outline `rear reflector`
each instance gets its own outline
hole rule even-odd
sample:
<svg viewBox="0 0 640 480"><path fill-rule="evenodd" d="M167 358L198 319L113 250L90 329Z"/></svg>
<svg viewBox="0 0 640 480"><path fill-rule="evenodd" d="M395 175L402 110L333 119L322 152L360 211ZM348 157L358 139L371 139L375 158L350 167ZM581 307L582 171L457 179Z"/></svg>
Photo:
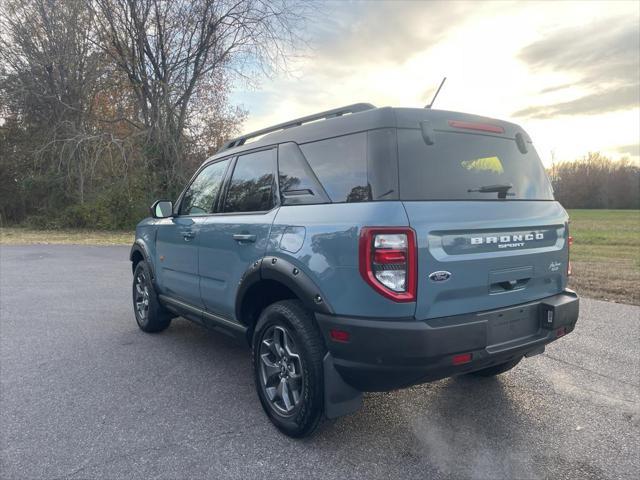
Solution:
<svg viewBox="0 0 640 480"><path fill-rule="evenodd" d="M460 354L453 356L452 360L452 364L455 365L459 365L469 363L472 359L472 354L470 353L466 353L464 354Z"/></svg>
<svg viewBox="0 0 640 480"><path fill-rule="evenodd" d="M566 328L567 327L562 327L556 330L556 337L558 338L563 336L567 333Z"/></svg>
<svg viewBox="0 0 640 480"><path fill-rule="evenodd" d="M350 339L350 333L342 330L335 329L331 329L330 332L330 337L333 341L345 343L349 341Z"/></svg>
<svg viewBox="0 0 640 480"><path fill-rule="evenodd" d="M504 128L500 126L490 124L469 122L459 121L449 121L449 126L456 128L472 130L489 132L494 133L504 133Z"/></svg>

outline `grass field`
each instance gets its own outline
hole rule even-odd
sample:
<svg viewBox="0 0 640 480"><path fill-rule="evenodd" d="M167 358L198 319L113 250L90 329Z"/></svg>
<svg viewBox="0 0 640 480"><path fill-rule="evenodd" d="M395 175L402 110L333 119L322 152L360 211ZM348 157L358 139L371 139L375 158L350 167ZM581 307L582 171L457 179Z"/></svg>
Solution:
<svg viewBox="0 0 640 480"><path fill-rule="evenodd" d="M574 240L571 255L574 274L570 280L570 286L583 296L612 301L640 305L640 210L570 210L571 223L570 230ZM40 231L21 228L2 228L0 235L0 244L87 244L98 245L131 244L133 240L133 232L110 232L71 230Z"/></svg>
<svg viewBox="0 0 640 480"><path fill-rule="evenodd" d="M70 230L36 230L24 228L15 228L0 228L0 244L72 244L95 245L116 245L123 244L132 245L134 238L134 233L130 231L116 231Z"/></svg>
<svg viewBox="0 0 640 480"><path fill-rule="evenodd" d="M574 239L571 254L571 261L573 268L573 275L570 281L570 286L583 296L624 303L640 304L640 210L570 210L570 232Z"/></svg>

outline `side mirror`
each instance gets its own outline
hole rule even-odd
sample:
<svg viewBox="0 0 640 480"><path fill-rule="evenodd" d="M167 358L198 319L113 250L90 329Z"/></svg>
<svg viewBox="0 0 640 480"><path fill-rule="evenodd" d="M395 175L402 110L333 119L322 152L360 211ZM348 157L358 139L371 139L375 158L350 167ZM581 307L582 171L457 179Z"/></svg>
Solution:
<svg viewBox="0 0 640 480"><path fill-rule="evenodd" d="M173 205L171 201L163 200L156 200L150 208L151 217L156 218L167 218L173 216Z"/></svg>

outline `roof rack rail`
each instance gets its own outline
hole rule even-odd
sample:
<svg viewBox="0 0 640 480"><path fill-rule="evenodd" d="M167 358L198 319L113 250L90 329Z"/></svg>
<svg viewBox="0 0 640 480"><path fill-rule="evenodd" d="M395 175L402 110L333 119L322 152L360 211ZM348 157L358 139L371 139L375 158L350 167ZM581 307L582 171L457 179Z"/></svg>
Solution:
<svg viewBox="0 0 640 480"><path fill-rule="evenodd" d="M321 112L282 123L243 135L226 142L219 151L225 150L245 144L248 139L257 137L278 131L302 125L313 121L341 116L345 114L361 112L375 108L375 106L369 103L357 103Z"/></svg>

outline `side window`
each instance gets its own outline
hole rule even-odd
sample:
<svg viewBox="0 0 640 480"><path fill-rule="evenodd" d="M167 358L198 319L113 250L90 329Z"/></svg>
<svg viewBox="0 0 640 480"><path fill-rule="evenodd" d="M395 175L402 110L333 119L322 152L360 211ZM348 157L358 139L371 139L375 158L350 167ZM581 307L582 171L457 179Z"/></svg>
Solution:
<svg viewBox="0 0 640 480"><path fill-rule="evenodd" d="M328 195L333 202L359 202L371 200L371 188L368 183L366 150L367 138L366 133L358 133L300 145L300 147L309 164L322 184Z"/></svg>
<svg viewBox="0 0 640 480"><path fill-rule="evenodd" d="M275 163L275 150L271 149L247 154L238 157L228 188L224 205L223 212L253 212L270 210L273 206L274 169Z"/></svg>
<svg viewBox="0 0 640 480"><path fill-rule="evenodd" d="M305 159L297 144L290 142L279 145L278 156L279 185L284 205L330 203L329 198Z"/></svg>
<svg viewBox="0 0 640 480"><path fill-rule="evenodd" d="M183 197L180 208L180 215L200 215L213 213L214 203L221 187L225 172L230 160L226 159L207 166L201 171L188 188Z"/></svg>

